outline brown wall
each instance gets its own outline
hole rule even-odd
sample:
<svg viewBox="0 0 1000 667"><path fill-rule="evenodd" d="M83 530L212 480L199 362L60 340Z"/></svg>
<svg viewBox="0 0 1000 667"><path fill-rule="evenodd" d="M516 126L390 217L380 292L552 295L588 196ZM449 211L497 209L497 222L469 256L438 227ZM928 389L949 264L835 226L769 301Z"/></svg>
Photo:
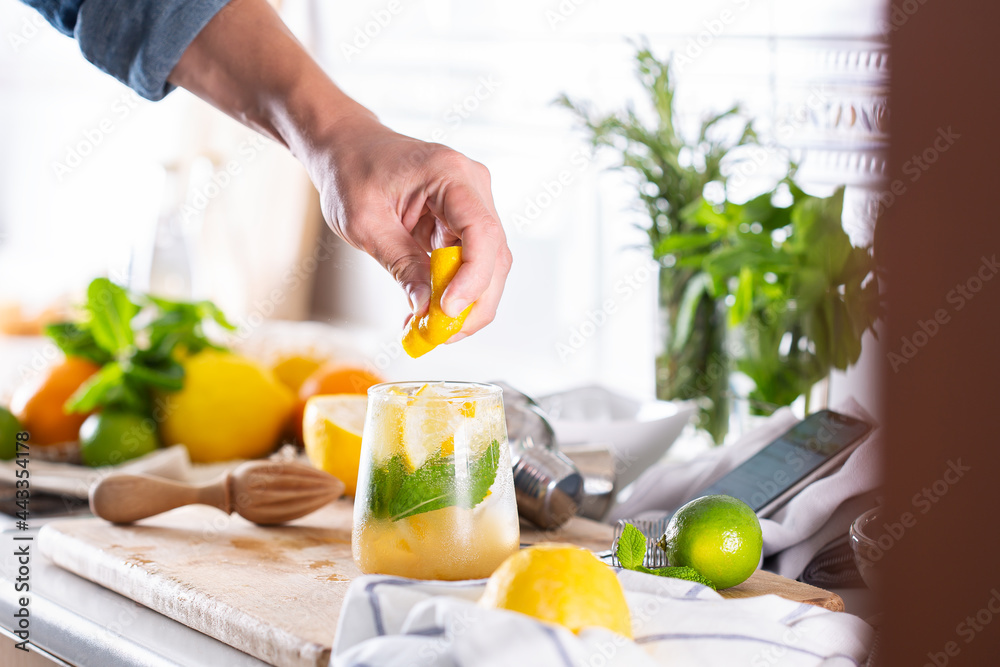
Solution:
<svg viewBox="0 0 1000 667"><path fill-rule="evenodd" d="M878 250L887 270L890 293L887 351L913 355L886 378L889 518L913 516L884 558L889 616L881 665L1000 665L1000 517L997 500L1000 488L1000 268L991 264L1000 251L1000 3L968 0L896 0L898 26L892 35L893 73L891 175L902 193L888 209L879 229ZM926 152L931 161L925 172L912 158ZM936 314L941 320L934 335L921 335L921 321L929 332ZM904 335L915 345L904 349ZM947 471L962 466L962 474Z"/></svg>

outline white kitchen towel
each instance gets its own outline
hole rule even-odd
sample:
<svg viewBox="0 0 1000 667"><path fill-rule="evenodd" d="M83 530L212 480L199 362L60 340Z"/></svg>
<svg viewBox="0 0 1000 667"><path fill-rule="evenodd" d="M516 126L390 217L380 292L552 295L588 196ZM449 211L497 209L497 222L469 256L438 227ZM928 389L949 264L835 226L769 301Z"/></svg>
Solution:
<svg viewBox="0 0 1000 667"><path fill-rule="evenodd" d="M806 487L770 518L761 520L764 542L764 557L774 556L768 567L786 577L798 578L813 556L832 540L846 534L854 519L874 504L872 498L881 481L881 428L875 428L851 455L840 470ZM777 411L762 425L734 443L714 449L691 461L682 463L665 462L652 467L636 480L628 497L613 507L606 520L612 522L621 519L656 519L673 510L743 462L797 423L790 409L784 408ZM833 409L875 425L874 419L852 398Z"/></svg>
<svg viewBox="0 0 1000 667"><path fill-rule="evenodd" d="M485 581L431 582L375 575L358 578L350 586L342 610L330 663L331 667L429 667L433 666L522 667L552 667L601 666L642 667L657 665L712 667L753 667L858 666L864 664L873 635L871 627L857 617L770 595L730 600L699 584L629 571L617 571L632 614L634 641L600 628L584 629L578 636L561 627L540 622L519 613L480 607L476 602L485 588Z"/></svg>

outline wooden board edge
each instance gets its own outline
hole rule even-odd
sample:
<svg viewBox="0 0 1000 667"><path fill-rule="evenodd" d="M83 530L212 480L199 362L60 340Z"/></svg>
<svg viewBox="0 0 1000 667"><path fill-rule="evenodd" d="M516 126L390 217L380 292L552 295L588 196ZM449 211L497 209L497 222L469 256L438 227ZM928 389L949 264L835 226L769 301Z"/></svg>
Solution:
<svg viewBox="0 0 1000 667"><path fill-rule="evenodd" d="M332 647L311 642L264 624L252 615L193 590L176 581L164 578L158 595L143 579L149 580L151 575L138 564L134 565L138 577L129 581L108 576L115 572L117 557L59 530L62 524L72 527L72 521L51 523L42 527L38 537L39 551L57 566L126 597L182 624L266 662L284 667L328 667ZM282 642L265 640L265 638L285 636L285 645L306 643L306 650L300 652L276 651L272 647L280 647ZM247 645L235 647L226 640L226 630L233 635L246 634L248 638ZM184 603L194 597L199 597L205 611L196 614L186 613L198 607Z"/></svg>
<svg viewBox="0 0 1000 667"><path fill-rule="evenodd" d="M772 572L764 570L757 570L748 580L737 586L720 591L720 595L728 599L748 598L768 594L773 594L788 600L809 604L833 611L841 612L845 610L843 599L837 594L803 582L792 580ZM787 592L783 594L781 590L793 588L795 593ZM767 585L772 586L772 590L762 590Z"/></svg>

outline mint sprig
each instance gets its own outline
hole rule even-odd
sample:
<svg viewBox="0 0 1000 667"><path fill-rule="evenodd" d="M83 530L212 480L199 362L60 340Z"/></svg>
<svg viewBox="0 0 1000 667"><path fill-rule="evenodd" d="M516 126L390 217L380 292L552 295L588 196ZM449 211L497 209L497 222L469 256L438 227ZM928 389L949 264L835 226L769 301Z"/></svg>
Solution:
<svg viewBox="0 0 1000 667"><path fill-rule="evenodd" d="M194 354L208 347L221 349L210 340L204 326L210 321L222 329L234 329L217 307L209 301L181 302L133 293L105 278L97 278L90 283L80 318L50 325L44 331L67 356L86 359L102 367L70 397L65 406L68 411L84 413L103 408L120 410L150 416L153 412L153 399L156 392L174 392L183 388L184 372L178 356L182 352Z"/></svg>
<svg viewBox="0 0 1000 667"><path fill-rule="evenodd" d="M716 585L693 568L686 566L678 566L676 567L666 567L651 569L643 567L637 568L638 571L659 576L685 580L701 584L717 590Z"/></svg>
<svg viewBox="0 0 1000 667"><path fill-rule="evenodd" d="M395 454L384 465L374 468L370 482L369 509L374 517L395 521L419 514L451 506L459 506L470 510L484 500L495 479L500 453L499 443L495 440L470 464L467 477L460 479L456 476L455 459L453 455L431 457L415 470L409 472L401 454Z"/></svg>
<svg viewBox="0 0 1000 667"><path fill-rule="evenodd" d="M701 584L716 590L716 586L707 578L702 575L693 568L685 566L667 567L652 569L643 566L647 545L647 538L635 526L625 523L617 542L616 557L622 568L648 574L685 580Z"/></svg>
<svg viewBox="0 0 1000 667"><path fill-rule="evenodd" d="M635 526L626 523L618 540L616 555L619 562L624 569L635 570L642 567L646 551L646 537Z"/></svg>

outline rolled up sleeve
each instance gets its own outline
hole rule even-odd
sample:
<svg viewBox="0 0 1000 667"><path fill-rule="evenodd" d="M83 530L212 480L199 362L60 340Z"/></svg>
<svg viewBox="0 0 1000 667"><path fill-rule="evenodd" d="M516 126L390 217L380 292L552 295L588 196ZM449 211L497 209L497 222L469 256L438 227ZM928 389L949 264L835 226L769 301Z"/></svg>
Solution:
<svg viewBox="0 0 1000 667"><path fill-rule="evenodd" d="M60 30L75 36L85 57L96 66L126 84L148 100L159 100L174 88L166 80L188 46L210 20L226 5L229 0L26 0Z"/></svg>

